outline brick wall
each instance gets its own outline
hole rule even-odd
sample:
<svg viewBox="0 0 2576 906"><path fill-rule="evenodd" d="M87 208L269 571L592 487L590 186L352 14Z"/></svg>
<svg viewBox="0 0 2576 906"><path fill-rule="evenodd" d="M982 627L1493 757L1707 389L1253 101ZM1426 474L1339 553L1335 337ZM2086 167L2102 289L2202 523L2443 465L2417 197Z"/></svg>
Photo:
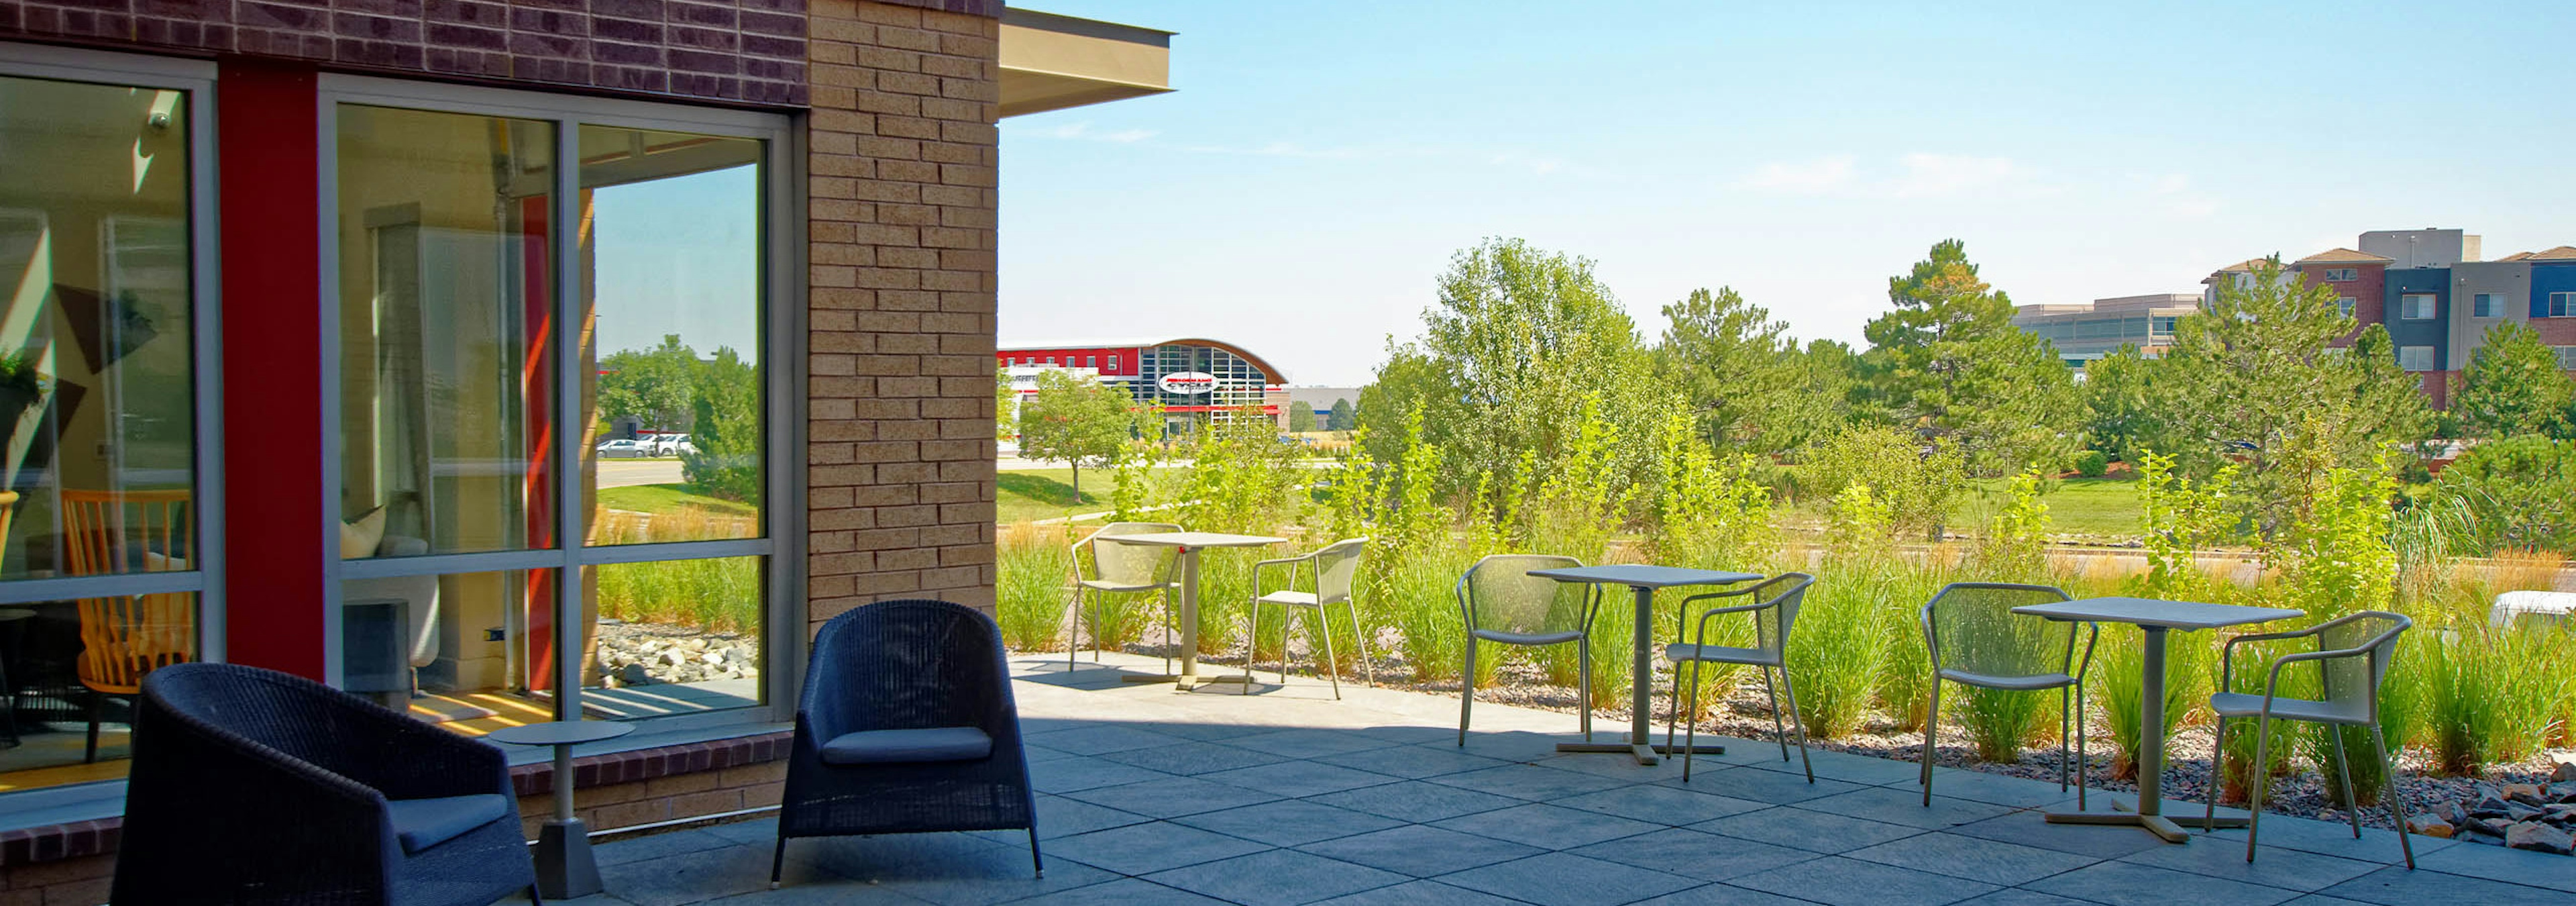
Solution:
<svg viewBox="0 0 2576 906"><path fill-rule="evenodd" d="M153 47L204 53L240 53L310 60L336 67L553 84L768 104L800 105L806 100L805 0L210 0L0 0L0 36Z"/></svg>
<svg viewBox="0 0 2576 906"><path fill-rule="evenodd" d="M934 596L989 610L994 603L994 480L995 233L998 99L997 20L977 15L851 0L814 0L809 9L810 97L809 619L816 623L871 600Z"/></svg>

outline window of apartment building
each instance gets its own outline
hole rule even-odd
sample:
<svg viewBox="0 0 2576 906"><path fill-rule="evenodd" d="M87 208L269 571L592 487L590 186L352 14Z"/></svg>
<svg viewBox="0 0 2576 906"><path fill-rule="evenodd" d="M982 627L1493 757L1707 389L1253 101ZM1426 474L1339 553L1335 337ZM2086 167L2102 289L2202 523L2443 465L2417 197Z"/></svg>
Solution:
<svg viewBox="0 0 2576 906"><path fill-rule="evenodd" d="M2335 304L2338 311L2341 315L2348 318L2353 317L2358 301L2353 297L2338 297Z"/></svg>
<svg viewBox="0 0 2576 906"><path fill-rule="evenodd" d="M2437 306L2435 294L2410 293L2401 295L2401 320L2429 320L2435 318Z"/></svg>
<svg viewBox="0 0 2576 906"><path fill-rule="evenodd" d="M2567 317L2576 316L2576 292L2555 292L2548 294L2544 310L2547 317Z"/></svg>
<svg viewBox="0 0 2576 906"><path fill-rule="evenodd" d="M2476 318L2495 318L2501 316L2503 305L2503 295L2495 293L2478 293L2473 295L2473 305L2472 316Z"/></svg>
<svg viewBox="0 0 2576 906"><path fill-rule="evenodd" d="M1112 355L1107 358L1107 366L1108 370L1114 372L1118 370L1119 366L1119 356Z"/></svg>
<svg viewBox="0 0 2576 906"><path fill-rule="evenodd" d="M794 486L789 425L777 408L795 386L774 364L794 360L783 312L796 295L770 275L794 272L781 242L788 197L776 178L789 122L772 115L326 75L323 79L327 286L334 287L336 394L325 428L338 445L323 482L337 494L344 530L327 665L342 685L466 734L533 719L728 719L794 696L784 679L805 635L781 558L794 552ZM579 688L580 712L564 713L565 688Z"/></svg>
<svg viewBox="0 0 2576 906"><path fill-rule="evenodd" d="M2403 346L2398 348L2398 360L2403 370L2414 372L2428 372L2434 370L2434 348L2430 346Z"/></svg>
<svg viewBox="0 0 2576 906"><path fill-rule="evenodd" d="M2323 279L2329 282L2350 282L2358 279L2358 271L2354 268L2328 268L2323 271Z"/></svg>
<svg viewBox="0 0 2576 906"><path fill-rule="evenodd" d="M220 656L221 484L199 479L219 472L219 451L204 441L218 406L207 393L213 334L211 127L201 110L215 70L209 63L24 47L0 47L0 340L12 355L0 361L0 639L5 639L0 790L122 778L135 696L143 674L168 664Z"/></svg>
<svg viewBox="0 0 2576 906"><path fill-rule="evenodd" d="M2553 348L2556 354L2558 366L2561 370L2576 371L2576 346L2559 346Z"/></svg>
<svg viewBox="0 0 2576 906"><path fill-rule="evenodd" d="M1085 356L1085 367L1092 368L1097 368L1099 364L1098 356Z"/></svg>
<svg viewBox="0 0 2576 906"><path fill-rule="evenodd" d="M2150 336L2163 337L2171 336L2174 332L2178 318L2174 316L2156 316L2151 319Z"/></svg>

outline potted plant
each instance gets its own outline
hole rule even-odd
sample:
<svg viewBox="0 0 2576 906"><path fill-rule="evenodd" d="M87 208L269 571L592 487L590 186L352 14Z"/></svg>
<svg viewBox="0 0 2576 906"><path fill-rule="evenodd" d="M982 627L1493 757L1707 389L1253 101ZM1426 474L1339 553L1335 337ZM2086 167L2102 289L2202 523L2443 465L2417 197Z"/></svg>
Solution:
<svg viewBox="0 0 2576 906"><path fill-rule="evenodd" d="M23 354L13 353L0 357L0 450L5 450L14 438L17 428L27 411L38 403L43 393L43 380L34 363Z"/></svg>

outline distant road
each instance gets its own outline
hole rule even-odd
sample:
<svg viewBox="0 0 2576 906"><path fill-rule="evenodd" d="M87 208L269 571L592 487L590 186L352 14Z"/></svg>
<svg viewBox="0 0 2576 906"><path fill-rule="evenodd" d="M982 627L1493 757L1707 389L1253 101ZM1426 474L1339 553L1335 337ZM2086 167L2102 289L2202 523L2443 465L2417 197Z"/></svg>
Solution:
<svg viewBox="0 0 2576 906"><path fill-rule="evenodd" d="M660 459L600 459L597 465L598 478L597 487L604 488L625 486L680 483L683 479L682 462L676 458Z"/></svg>

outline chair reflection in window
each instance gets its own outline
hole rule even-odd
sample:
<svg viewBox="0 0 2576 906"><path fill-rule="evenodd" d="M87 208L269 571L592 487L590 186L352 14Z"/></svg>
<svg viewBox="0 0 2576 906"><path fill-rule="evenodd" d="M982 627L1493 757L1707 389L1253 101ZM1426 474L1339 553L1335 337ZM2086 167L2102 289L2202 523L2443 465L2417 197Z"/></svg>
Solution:
<svg viewBox="0 0 2576 906"><path fill-rule="evenodd" d="M194 594L187 591L82 599L77 604L83 650L76 665L79 682L88 692L86 762L96 761L104 703L110 697L130 699L138 693L143 676L160 667L193 660L197 648ZM188 490L126 491L65 490L60 493L65 540L64 562L69 575L80 576L191 570L195 548L194 521Z"/></svg>

